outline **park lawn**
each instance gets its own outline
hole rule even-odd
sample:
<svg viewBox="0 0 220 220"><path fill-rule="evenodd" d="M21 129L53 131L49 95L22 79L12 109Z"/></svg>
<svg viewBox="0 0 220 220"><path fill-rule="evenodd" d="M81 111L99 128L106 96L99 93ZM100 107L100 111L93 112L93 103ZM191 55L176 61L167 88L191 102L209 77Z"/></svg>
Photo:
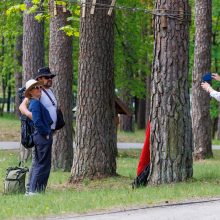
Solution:
<svg viewBox="0 0 220 220"><path fill-rule="evenodd" d="M125 150L119 152L119 156L117 160L118 167L117 172L120 176L97 180L84 180L82 184L72 185L68 184L68 179L71 173L58 171L52 172L49 181L49 185L46 193L41 195L30 197L26 197L23 195L14 195L8 196L4 195L0 195L0 219L12 219L38 217L83 213L94 211L104 211L114 209L123 209L144 206L152 206L161 203L170 203L192 199L208 198L213 197L220 196L220 173L219 169L220 163L220 151L214 151L214 158L194 163L194 178L188 182L164 185L160 186L150 186L132 190L131 183L135 177L136 169L140 153L140 150ZM18 152L14 151L0 151L0 175L2 182L0 186L0 191L3 191L3 182L5 170L8 166L13 166L17 164Z"/></svg>

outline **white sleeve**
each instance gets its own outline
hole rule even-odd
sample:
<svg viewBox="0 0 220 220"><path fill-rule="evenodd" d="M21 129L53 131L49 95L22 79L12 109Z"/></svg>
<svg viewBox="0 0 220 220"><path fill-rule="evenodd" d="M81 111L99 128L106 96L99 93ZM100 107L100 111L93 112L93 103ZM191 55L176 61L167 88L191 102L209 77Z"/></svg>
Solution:
<svg viewBox="0 0 220 220"><path fill-rule="evenodd" d="M216 100L220 102L220 92L214 91L213 90L210 94L210 96L216 99Z"/></svg>

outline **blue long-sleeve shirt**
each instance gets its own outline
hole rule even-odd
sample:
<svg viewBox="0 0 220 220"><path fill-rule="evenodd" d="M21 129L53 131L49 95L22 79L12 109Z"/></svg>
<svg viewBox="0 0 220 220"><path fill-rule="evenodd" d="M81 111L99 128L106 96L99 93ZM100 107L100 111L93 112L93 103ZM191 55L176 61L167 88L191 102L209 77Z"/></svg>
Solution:
<svg viewBox="0 0 220 220"><path fill-rule="evenodd" d="M47 109L41 104L39 100L33 99L31 99L30 102L29 109L32 113L32 120L34 124L35 129L42 135L46 135L50 134L51 130L51 125L53 122Z"/></svg>

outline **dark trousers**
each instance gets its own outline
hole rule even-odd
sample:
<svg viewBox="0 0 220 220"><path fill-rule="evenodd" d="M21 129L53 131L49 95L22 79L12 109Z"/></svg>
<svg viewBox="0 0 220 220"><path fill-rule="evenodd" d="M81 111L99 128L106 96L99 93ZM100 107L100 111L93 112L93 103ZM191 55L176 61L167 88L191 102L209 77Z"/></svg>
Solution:
<svg viewBox="0 0 220 220"><path fill-rule="evenodd" d="M32 161L32 165L30 177L30 192L44 192L46 188L51 168L51 161L52 141L52 135L50 135L49 139L46 139L46 137L41 135L37 132L34 136L35 149L34 150L34 157Z"/></svg>

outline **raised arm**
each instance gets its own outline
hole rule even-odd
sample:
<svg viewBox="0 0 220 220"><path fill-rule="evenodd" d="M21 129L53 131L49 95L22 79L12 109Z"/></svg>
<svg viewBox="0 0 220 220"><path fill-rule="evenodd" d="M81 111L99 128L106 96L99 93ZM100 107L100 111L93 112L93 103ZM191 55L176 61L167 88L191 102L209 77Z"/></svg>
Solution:
<svg viewBox="0 0 220 220"><path fill-rule="evenodd" d="M24 98L23 102L20 104L19 109L21 113L25 115L32 120L32 113L29 111L27 106L28 106L29 99L28 98Z"/></svg>

